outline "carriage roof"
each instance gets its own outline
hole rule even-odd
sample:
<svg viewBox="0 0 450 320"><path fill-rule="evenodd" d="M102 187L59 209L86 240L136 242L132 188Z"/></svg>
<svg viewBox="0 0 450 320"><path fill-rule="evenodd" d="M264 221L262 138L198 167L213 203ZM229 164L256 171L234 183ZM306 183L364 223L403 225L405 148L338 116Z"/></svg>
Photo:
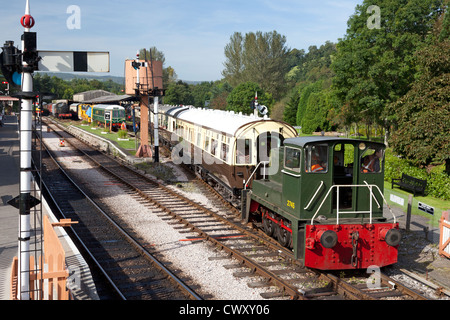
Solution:
<svg viewBox="0 0 450 320"><path fill-rule="evenodd" d="M233 111L228 111L213 109L207 109L191 107L175 107L168 110L166 113L180 120L187 121L206 128L210 128L234 136L239 129L249 124L259 122L267 121L278 122L266 117L259 117L252 115L244 115L241 113L236 113Z"/></svg>

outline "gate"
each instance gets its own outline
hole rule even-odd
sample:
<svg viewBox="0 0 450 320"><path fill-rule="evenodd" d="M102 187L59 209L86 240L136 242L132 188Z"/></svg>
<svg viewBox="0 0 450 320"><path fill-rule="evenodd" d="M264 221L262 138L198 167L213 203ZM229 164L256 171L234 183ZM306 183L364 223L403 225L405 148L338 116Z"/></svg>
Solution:
<svg viewBox="0 0 450 320"><path fill-rule="evenodd" d="M69 274L65 262L65 253L57 235L52 227L60 226L65 227L77 222L73 222L69 219L63 219L58 223L51 223L45 214L43 221L44 237L44 256L38 257L36 261L34 256L30 255L30 271L26 271L30 273L30 300L68 300L72 299L71 291L66 288L66 284ZM16 256L13 260L11 274L11 285L10 294L11 300L18 300L18 259Z"/></svg>
<svg viewBox="0 0 450 320"><path fill-rule="evenodd" d="M440 233L439 250L439 254L448 258L450 258L450 224L449 211L442 212L442 216L440 220Z"/></svg>

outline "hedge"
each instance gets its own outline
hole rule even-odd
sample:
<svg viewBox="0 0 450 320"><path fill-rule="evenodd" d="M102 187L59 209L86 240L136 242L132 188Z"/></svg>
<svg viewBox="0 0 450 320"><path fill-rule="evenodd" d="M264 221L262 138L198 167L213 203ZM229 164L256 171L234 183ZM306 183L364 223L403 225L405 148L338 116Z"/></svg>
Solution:
<svg viewBox="0 0 450 320"><path fill-rule="evenodd" d="M433 168L429 174L425 168L419 168L413 165L408 161L399 157L394 154L391 149L386 149L385 168L385 181L391 182L393 178L401 178L402 173L412 176L419 179L426 179L427 181L426 195L445 200L450 200L450 177L444 171L444 165L438 166Z"/></svg>

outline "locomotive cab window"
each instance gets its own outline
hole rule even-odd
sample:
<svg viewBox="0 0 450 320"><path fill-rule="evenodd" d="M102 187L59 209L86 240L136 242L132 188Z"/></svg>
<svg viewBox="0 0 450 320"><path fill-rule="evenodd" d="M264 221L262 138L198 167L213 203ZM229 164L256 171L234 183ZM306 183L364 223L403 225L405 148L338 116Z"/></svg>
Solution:
<svg viewBox="0 0 450 320"><path fill-rule="evenodd" d="M351 144L336 144L334 148L333 160L334 174L336 176L344 176L349 177L353 175L354 157L354 146ZM351 184L351 179L349 184Z"/></svg>
<svg viewBox="0 0 450 320"><path fill-rule="evenodd" d="M328 145L322 144L312 144L305 147L305 171L311 173L324 173L328 172Z"/></svg>
<svg viewBox="0 0 450 320"><path fill-rule="evenodd" d="M284 159L284 167L288 169L293 171L300 172L300 168L301 150L299 149L287 147L285 148Z"/></svg>
<svg viewBox="0 0 450 320"><path fill-rule="evenodd" d="M361 157L361 172L364 173L378 173L382 172L382 166L384 154L384 150L380 148L374 147L369 146L362 154Z"/></svg>

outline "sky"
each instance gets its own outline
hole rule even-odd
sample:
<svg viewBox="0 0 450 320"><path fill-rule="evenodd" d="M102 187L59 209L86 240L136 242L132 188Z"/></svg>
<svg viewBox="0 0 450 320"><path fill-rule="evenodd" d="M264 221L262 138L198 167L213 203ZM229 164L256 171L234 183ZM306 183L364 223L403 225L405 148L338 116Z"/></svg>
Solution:
<svg viewBox="0 0 450 320"><path fill-rule="evenodd" d="M124 76L124 64L126 59L135 59L138 49L156 47L166 55L165 67L172 66L180 79L186 81L213 81L222 79L223 62L225 61L224 49L234 32L240 32L244 35L249 32L269 32L275 30L286 37L288 48L304 49L307 53L309 46L319 46L328 41L336 42L345 35L349 17L354 14L356 5L361 4L363 0L318 0L314 1L300 0L162 0L136 0L132 1L114 0L30 0L31 14L37 23L31 30L37 33L37 50L71 51L108 51L110 55L110 76ZM20 37L24 30L20 23L20 18L24 15L26 0L0 0L0 41L2 45L8 40L13 40L20 49Z"/></svg>

